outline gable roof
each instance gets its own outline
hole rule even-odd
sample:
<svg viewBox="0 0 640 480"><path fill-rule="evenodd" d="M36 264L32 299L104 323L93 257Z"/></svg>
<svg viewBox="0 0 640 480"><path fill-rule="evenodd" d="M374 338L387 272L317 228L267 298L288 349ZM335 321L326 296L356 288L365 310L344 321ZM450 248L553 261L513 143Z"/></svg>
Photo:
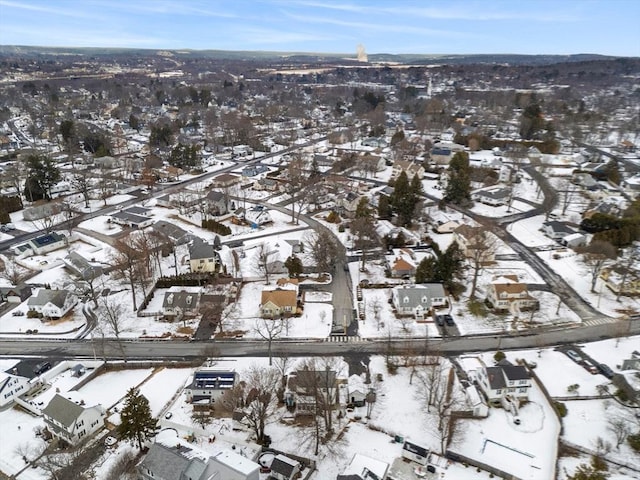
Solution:
<svg viewBox="0 0 640 480"><path fill-rule="evenodd" d="M28 306L43 306L49 303L51 303L59 308L63 307L66 299L70 292L66 290L54 290L42 288L40 288L35 296L31 296L28 301Z"/></svg>
<svg viewBox="0 0 640 480"><path fill-rule="evenodd" d="M172 448L156 442L152 444L147 454L140 465L151 471L161 479L174 479L178 480L182 478L182 474L187 468L192 461L201 461L198 459L187 459L182 453L188 453L189 448L179 445L178 448Z"/></svg>
<svg viewBox="0 0 640 480"><path fill-rule="evenodd" d="M72 401L58 394L56 394L49 403L42 411L43 416L46 416L52 418L66 427L70 427L84 411L84 407L79 405Z"/></svg>
<svg viewBox="0 0 640 480"><path fill-rule="evenodd" d="M511 381L518 380L525 380L530 378L530 375L527 369L522 365L509 365L501 367L503 372L507 379Z"/></svg>
<svg viewBox="0 0 640 480"><path fill-rule="evenodd" d="M506 387L505 377L504 377L502 367L487 367L486 370L487 376L489 383L491 389L501 389Z"/></svg>
<svg viewBox="0 0 640 480"><path fill-rule="evenodd" d="M191 260L200 259L204 259L215 258L216 255L214 246L206 242L200 238L197 237L193 239L193 242L189 246L189 254Z"/></svg>
<svg viewBox="0 0 640 480"><path fill-rule="evenodd" d="M273 460L271 466L271 470L276 473L283 475L287 478L290 478L300 463L282 454L278 454Z"/></svg>
<svg viewBox="0 0 640 480"><path fill-rule="evenodd" d="M270 302L279 307L286 306L293 306L297 305L297 294L296 290L290 289L284 289L278 288L274 290L263 290L261 296L261 305L264 305Z"/></svg>
<svg viewBox="0 0 640 480"><path fill-rule="evenodd" d="M403 286L394 288L399 301L403 307L412 308L421 305L428 308L430 305L432 298L441 298L445 296L445 293L442 284L436 283L430 284L420 284L409 286Z"/></svg>

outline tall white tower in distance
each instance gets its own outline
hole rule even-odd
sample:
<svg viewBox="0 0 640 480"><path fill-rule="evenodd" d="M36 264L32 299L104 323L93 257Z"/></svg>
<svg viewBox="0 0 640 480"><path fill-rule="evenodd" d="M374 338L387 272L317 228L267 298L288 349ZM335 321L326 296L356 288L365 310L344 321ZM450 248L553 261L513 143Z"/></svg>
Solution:
<svg viewBox="0 0 640 480"><path fill-rule="evenodd" d="M363 44L359 44L357 47L357 60L360 62L368 62L368 56L367 56L365 48Z"/></svg>

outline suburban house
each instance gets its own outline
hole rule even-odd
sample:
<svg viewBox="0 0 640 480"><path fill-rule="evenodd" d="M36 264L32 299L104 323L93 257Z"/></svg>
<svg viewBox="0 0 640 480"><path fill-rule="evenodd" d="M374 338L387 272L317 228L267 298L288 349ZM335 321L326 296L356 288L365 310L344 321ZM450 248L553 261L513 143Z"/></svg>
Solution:
<svg viewBox="0 0 640 480"><path fill-rule="evenodd" d="M48 217L52 217L58 214L63 210L60 201L52 201L48 202L43 200L41 203L36 202L29 207L23 210L23 219L27 221L36 221Z"/></svg>
<svg viewBox="0 0 640 480"><path fill-rule="evenodd" d="M423 166L416 162L404 160L396 160L393 165L392 170L392 178L398 178L399 174L404 171L409 179L410 181L416 174L420 180L424 177L425 170Z"/></svg>
<svg viewBox="0 0 640 480"><path fill-rule="evenodd" d="M508 204L511 193L511 189L503 187L492 187L492 188L474 191L471 196L472 200L477 201L492 206L500 206Z"/></svg>
<svg viewBox="0 0 640 480"><path fill-rule="evenodd" d="M100 404L93 406L87 407L83 401L74 401L57 393L42 411L42 414L46 425L53 435L63 440L72 445L76 445L89 436L103 427L106 416L104 408Z"/></svg>
<svg viewBox="0 0 640 480"><path fill-rule="evenodd" d="M14 287L13 286L5 287L0 287L0 301L3 302L16 303L20 303L28 299L32 295L32 291L31 287L25 284L22 284Z"/></svg>
<svg viewBox="0 0 640 480"><path fill-rule="evenodd" d="M349 464L342 473L335 478L338 480L383 480L387 478L387 474L389 470L389 464L380 460L369 457L359 453L356 453Z"/></svg>
<svg viewBox="0 0 640 480"><path fill-rule="evenodd" d="M398 316L412 316L418 320L424 320L432 309L447 306L447 297L442 284L436 283L431 284L404 285L392 288L392 303Z"/></svg>
<svg viewBox="0 0 640 480"><path fill-rule="evenodd" d="M196 237L189 246L190 268L192 272L216 272L218 265L218 255L214 246L201 239Z"/></svg>
<svg viewBox="0 0 640 480"><path fill-rule="evenodd" d="M260 226L265 224L272 223L272 218L268 210L263 207L258 205L244 211L244 219L252 228L256 228Z"/></svg>
<svg viewBox="0 0 640 480"><path fill-rule="evenodd" d="M539 308L539 301L530 295L526 284L519 282L517 275L508 275L495 276L492 281L488 289L487 300L496 311L508 311L514 313L521 311L534 310Z"/></svg>
<svg viewBox="0 0 640 480"><path fill-rule="evenodd" d="M162 307L162 313L164 317L173 320L181 320L185 317L194 317L199 313L200 287L171 287L164 295Z"/></svg>
<svg viewBox="0 0 640 480"><path fill-rule="evenodd" d="M0 372L0 410L9 405L18 397L29 391L29 378L24 377L16 373L11 373L7 372Z"/></svg>
<svg viewBox="0 0 640 480"><path fill-rule="evenodd" d="M68 255L62 259L66 267L77 277L82 280L90 281L102 275L103 273L103 268L98 265L94 265L78 253L74 251L70 251Z"/></svg>
<svg viewBox="0 0 640 480"><path fill-rule="evenodd" d="M223 395L237 384L239 376L235 371L223 370L219 370L208 368L201 368L194 372L192 381L185 389L187 401L191 403L206 403L211 404L220 399Z"/></svg>
<svg viewBox="0 0 640 480"><path fill-rule="evenodd" d="M147 454L137 467L141 479L146 480L210 480L214 479L235 480L259 480L259 465L250 459L238 453L225 449L214 455L209 454L186 442L176 439L175 443L170 446L157 441L151 445Z"/></svg>
<svg viewBox="0 0 640 480"><path fill-rule="evenodd" d="M513 365L509 362L503 359L498 365L491 367L486 367L478 369L475 379L486 397L490 404L496 405L500 405L504 397L509 397L515 400L523 401L528 399L530 390L532 383L530 374L526 367L522 365Z"/></svg>
<svg viewBox="0 0 640 480"><path fill-rule="evenodd" d="M330 406L334 409L340 405L338 378L336 372L332 370L317 371L303 369L296 372L288 376L288 389L294 393L296 409L295 415L314 415L316 411L316 407L318 400L323 407Z"/></svg>
<svg viewBox="0 0 640 480"><path fill-rule="evenodd" d="M113 213L110 218L112 222L126 227L142 229L148 227L154 223L153 219L145 214L149 210L135 207L130 207L130 208Z"/></svg>
<svg viewBox="0 0 640 480"><path fill-rule="evenodd" d="M216 190L212 190L207 193L205 199L208 206L208 210L210 214L215 216L224 215L228 213L228 195L226 195L222 192Z"/></svg>
<svg viewBox="0 0 640 480"><path fill-rule="evenodd" d="M163 220L159 220L152 225L151 227L154 233L158 235L160 238L165 240L169 247L185 244L192 240L192 236L189 233L173 223Z"/></svg>
<svg viewBox="0 0 640 480"><path fill-rule="evenodd" d="M23 244L11 248L17 256L22 257L33 255L43 255L50 252L66 247L68 243L68 239L64 234L60 234L56 232L52 232L34 238Z"/></svg>
<svg viewBox="0 0 640 480"><path fill-rule="evenodd" d="M302 468L301 463L282 454L276 455L271 464L271 468L270 477L276 480L292 480L299 477L297 477Z"/></svg>
<svg viewBox="0 0 640 480"><path fill-rule="evenodd" d="M607 267L603 268L600 274L600 278L604 281L605 285L613 292L617 294L628 295L633 296L640 295L640 265L635 264L631 264L624 268L617 266Z"/></svg>
<svg viewBox="0 0 640 480"><path fill-rule="evenodd" d="M280 185L277 181L272 178L264 177L265 178L260 178L256 180L253 184L252 188L257 191L267 191L274 192L279 190Z"/></svg>
<svg viewBox="0 0 640 480"><path fill-rule="evenodd" d="M78 303L78 299L75 294L67 290L56 290L40 288L37 293L29 298L27 304L29 309L38 313L47 318L60 318L64 316Z"/></svg>
<svg viewBox="0 0 640 480"><path fill-rule="evenodd" d="M353 191L349 191L338 195L335 200L335 203L338 208L338 211L342 214L350 217L354 215L357 209L357 207L360 201L361 195Z"/></svg>
<svg viewBox="0 0 640 480"><path fill-rule="evenodd" d="M575 230L570 227L566 224L562 222L553 220L554 221L548 221L543 223L541 229L546 236L557 241L561 240L565 237L572 234L576 233Z"/></svg>
<svg viewBox="0 0 640 480"><path fill-rule="evenodd" d="M437 165L448 165L452 157L452 151L450 148L441 146L435 146L430 150L429 155L431 162Z"/></svg>
<svg viewBox="0 0 640 480"><path fill-rule="evenodd" d="M467 224L463 224L454 230L454 239L462 251L466 258L474 258L479 252L481 264L492 264L495 260L495 254L494 249L488 249L484 247L485 239L492 243L494 234L487 232L485 228L472 226Z"/></svg>
<svg viewBox="0 0 640 480"><path fill-rule="evenodd" d="M297 298L298 296L297 289L288 288L284 289L279 287L274 289L263 289L261 296L260 311L261 317L266 318L278 318L278 317L295 315L297 312Z"/></svg>
<svg viewBox="0 0 640 480"><path fill-rule="evenodd" d="M437 225L436 229L437 233L441 234L448 233L453 233L461 224L456 221L450 220L443 223Z"/></svg>
<svg viewBox="0 0 640 480"><path fill-rule="evenodd" d="M360 407L365 406L366 396L369 390L365 385L363 380L361 376L353 374L348 378L347 389L347 402L355 406Z"/></svg>
<svg viewBox="0 0 640 480"><path fill-rule="evenodd" d="M223 188L221 189L229 188L241 182L241 177L228 173L224 173L217 176L212 179L211 186L215 188Z"/></svg>
<svg viewBox="0 0 640 480"><path fill-rule="evenodd" d="M391 256L391 258L387 258L388 268L392 278L396 278L411 277L415 275L416 269L416 265L415 260L409 254L402 251L397 255Z"/></svg>
<svg viewBox="0 0 640 480"><path fill-rule="evenodd" d="M243 177L253 177L269 172L269 168L264 165L258 164L256 165L248 165L242 169L241 173Z"/></svg>

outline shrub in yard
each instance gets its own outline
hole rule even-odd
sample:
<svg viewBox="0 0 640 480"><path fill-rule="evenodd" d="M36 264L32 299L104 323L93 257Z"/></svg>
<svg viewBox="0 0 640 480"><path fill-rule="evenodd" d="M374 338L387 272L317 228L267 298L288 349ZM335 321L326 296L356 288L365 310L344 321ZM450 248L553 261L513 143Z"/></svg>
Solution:
<svg viewBox="0 0 640 480"><path fill-rule="evenodd" d="M556 410L561 418L565 417L567 414L567 408L565 404L557 401L553 403Z"/></svg>
<svg viewBox="0 0 640 480"><path fill-rule="evenodd" d="M505 359L506 357L505 353L501 351L497 351L494 355L494 357L493 357L496 362L499 362Z"/></svg>
<svg viewBox="0 0 640 480"><path fill-rule="evenodd" d="M340 224L338 228L338 231L342 233L343 232L345 231L345 226L342 224Z"/></svg>
<svg viewBox="0 0 640 480"><path fill-rule="evenodd" d="M628 442L632 449L633 449L637 452L640 452L640 432L638 433L633 435L629 435L627 439Z"/></svg>
<svg viewBox="0 0 640 480"><path fill-rule="evenodd" d="M615 394L618 399L623 402L627 402L629 399L627 394L624 390L620 389L618 389Z"/></svg>
<svg viewBox="0 0 640 480"><path fill-rule="evenodd" d="M608 466L606 462L601 456L597 455L593 455L591 459L591 464L594 469L598 471L606 471L608 470Z"/></svg>
<svg viewBox="0 0 640 480"><path fill-rule="evenodd" d="M338 213L334 211L331 211L327 216L326 220L330 223L338 223L342 220L341 219Z"/></svg>

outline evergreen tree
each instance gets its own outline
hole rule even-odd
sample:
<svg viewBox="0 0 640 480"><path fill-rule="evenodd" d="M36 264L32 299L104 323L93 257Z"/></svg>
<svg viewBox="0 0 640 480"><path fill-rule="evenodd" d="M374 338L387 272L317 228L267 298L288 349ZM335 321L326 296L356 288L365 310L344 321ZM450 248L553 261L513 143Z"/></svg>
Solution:
<svg viewBox="0 0 640 480"><path fill-rule="evenodd" d="M27 168L27 178L25 184L25 195L29 201L33 201L45 198L50 199L50 188L57 183L61 179L60 171L51 158L43 155L36 154L28 155L26 164Z"/></svg>
<svg viewBox="0 0 640 480"><path fill-rule="evenodd" d="M460 205L468 204L471 200L470 168L468 154L465 152L457 152L453 157L449 165L449 177L445 191L444 199L449 202Z"/></svg>
<svg viewBox="0 0 640 480"><path fill-rule="evenodd" d="M384 219L388 220L392 217L393 211L390 202L390 198L386 195L381 194L379 198L378 204L378 208L377 212L380 219Z"/></svg>
<svg viewBox="0 0 640 480"><path fill-rule="evenodd" d="M437 267L438 262L436 258L430 256L422 259L416 268L415 281L417 284L424 283L428 283L434 281L436 275Z"/></svg>
<svg viewBox="0 0 640 480"><path fill-rule="evenodd" d="M412 222L412 219L416 204L419 198L416 194L414 189L408 179L406 172L402 171L396 180L394 186L394 191L390 199L393 210L398 216L398 223L402 226L410 226Z"/></svg>
<svg viewBox="0 0 640 480"><path fill-rule="evenodd" d="M369 205L369 201L367 197L361 197L356 208L355 218L363 218L372 219L373 212Z"/></svg>
<svg viewBox="0 0 640 480"><path fill-rule="evenodd" d="M296 255L292 255L286 259L284 265L286 269L287 267L288 273L290 278L298 278L303 272L303 266L302 262Z"/></svg>
<svg viewBox="0 0 640 480"><path fill-rule="evenodd" d="M121 419L121 423L118 428L118 432L122 438L129 440L131 444L137 443L139 449L142 450L143 446L143 442L155 436L158 430L157 419L153 418L148 399L135 388L130 388L127 393L125 399L125 404L120 414Z"/></svg>

